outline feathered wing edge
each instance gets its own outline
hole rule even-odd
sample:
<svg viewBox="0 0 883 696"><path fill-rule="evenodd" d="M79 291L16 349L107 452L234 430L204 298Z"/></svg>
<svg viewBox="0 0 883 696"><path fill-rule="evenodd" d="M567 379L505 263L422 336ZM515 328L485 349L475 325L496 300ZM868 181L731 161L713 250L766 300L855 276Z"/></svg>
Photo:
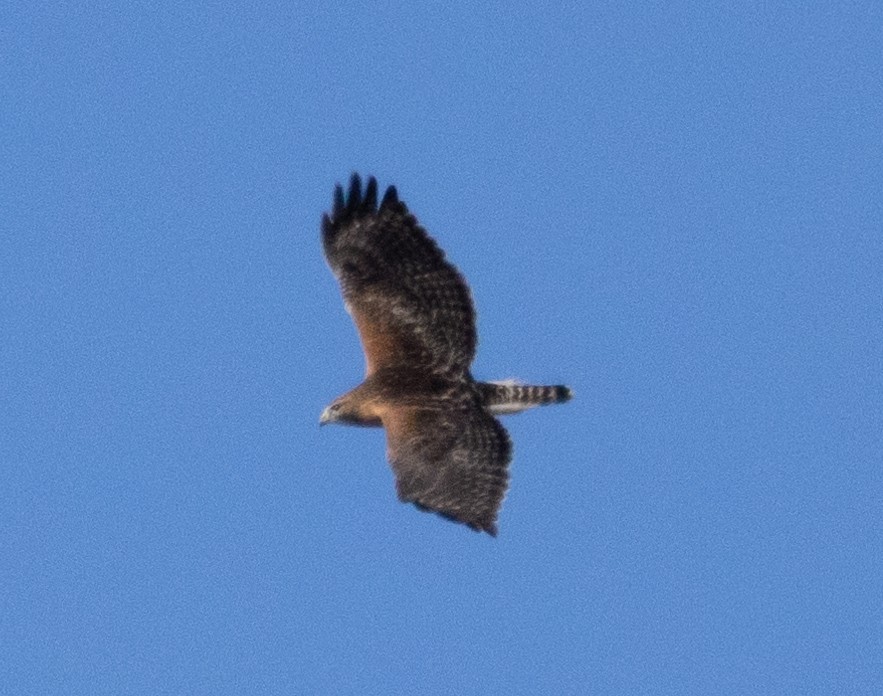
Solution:
<svg viewBox="0 0 883 696"><path fill-rule="evenodd" d="M378 184L374 176L369 177L363 194L361 177L356 173L352 173L347 194L345 195L343 186L339 184L335 185L331 215L324 213L322 219L322 228L326 254L330 258L329 252L337 231L345 227L351 221L369 216L388 209L393 209L401 213L407 213L407 207L399 200L396 187L391 185L386 189L378 210L377 199Z"/></svg>

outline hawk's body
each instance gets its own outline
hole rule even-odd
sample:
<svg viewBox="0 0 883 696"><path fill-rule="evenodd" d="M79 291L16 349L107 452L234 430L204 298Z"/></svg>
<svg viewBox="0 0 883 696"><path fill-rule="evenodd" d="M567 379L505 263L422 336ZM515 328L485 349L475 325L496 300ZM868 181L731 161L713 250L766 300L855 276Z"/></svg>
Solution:
<svg viewBox="0 0 883 696"><path fill-rule="evenodd" d="M511 445L507 433L493 415L518 412L537 405L569 400L571 391L564 386L540 387L475 382L469 371L477 343L474 309L466 282L397 197L395 187L389 187L378 208L376 181L371 177L363 194L360 179L354 174L347 197L340 186L336 187L333 212L323 217L322 232L325 255L342 288L345 303L359 331L366 358L366 377L362 384L335 400L325 411L322 420L386 428L388 456L396 477L398 498L491 534L496 534L496 516L507 487Z"/></svg>

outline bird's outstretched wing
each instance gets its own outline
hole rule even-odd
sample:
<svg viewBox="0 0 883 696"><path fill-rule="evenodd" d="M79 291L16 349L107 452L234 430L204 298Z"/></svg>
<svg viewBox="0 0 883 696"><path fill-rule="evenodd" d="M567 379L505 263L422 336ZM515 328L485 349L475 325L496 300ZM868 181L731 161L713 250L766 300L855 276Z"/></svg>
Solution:
<svg viewBox="0 0 883 696"><path fill-rule="evenodd" d="M382 418L387 435L388 456L395 475L398 495L401 500L495 536L497 515L508 486L508 464L511 459L511 442L503 426L478 405L469 407L445 409L406 407L390 409Z"/></svg>
<svg viewBox="0 0 883 696"><path fill-rule="evenodd" d="M382 368L421 367L447 373L465 373L473 359L477 343L474 311L469 289L461 275L398 198L395 187L389 187L378 207L376 180L371 176L363 192L360 178L353 174L347 196L339 184L335 189L333 210L322 219L322 236L325 255L342 288L344 299L358 329L366 357L366 373L370 375Z"/></svg>

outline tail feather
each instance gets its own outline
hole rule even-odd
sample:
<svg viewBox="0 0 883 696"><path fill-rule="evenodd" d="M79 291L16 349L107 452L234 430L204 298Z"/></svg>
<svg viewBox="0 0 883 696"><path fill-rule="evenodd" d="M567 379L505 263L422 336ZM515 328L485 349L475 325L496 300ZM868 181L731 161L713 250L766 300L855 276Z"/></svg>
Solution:
<svg viewBox="0 0 883 696"><path fill-rule="evenodd" d="M484 404L491 414L496 415L514 414L538 406L569 401L572 397L572 391L565 385L545 386L539 386L523 385L509 381L507 382L490 382L477 384Z"/></svg>

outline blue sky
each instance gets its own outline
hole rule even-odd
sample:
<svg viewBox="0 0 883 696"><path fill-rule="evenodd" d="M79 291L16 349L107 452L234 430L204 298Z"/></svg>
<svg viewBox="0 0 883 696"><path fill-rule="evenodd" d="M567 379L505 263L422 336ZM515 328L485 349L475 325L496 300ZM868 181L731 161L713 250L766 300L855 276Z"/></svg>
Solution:
<svg viewBox="0 0 883 696"><path fill-rule="evenodd" d="M883 7L878 3L272 3L201 6L171 3L11 5L2 19L0 337L0 691L11 693L168 694L877 694L883 692L883 473L883 113ZM363 376L361 348L320 251L318 225L335 185L354 170L393 185L468 278L480 316L476 376L572 385L575 401L506 419L515 447L512 484L495 540L396 503L382 431L317 427L321 408Z"/></svg>

